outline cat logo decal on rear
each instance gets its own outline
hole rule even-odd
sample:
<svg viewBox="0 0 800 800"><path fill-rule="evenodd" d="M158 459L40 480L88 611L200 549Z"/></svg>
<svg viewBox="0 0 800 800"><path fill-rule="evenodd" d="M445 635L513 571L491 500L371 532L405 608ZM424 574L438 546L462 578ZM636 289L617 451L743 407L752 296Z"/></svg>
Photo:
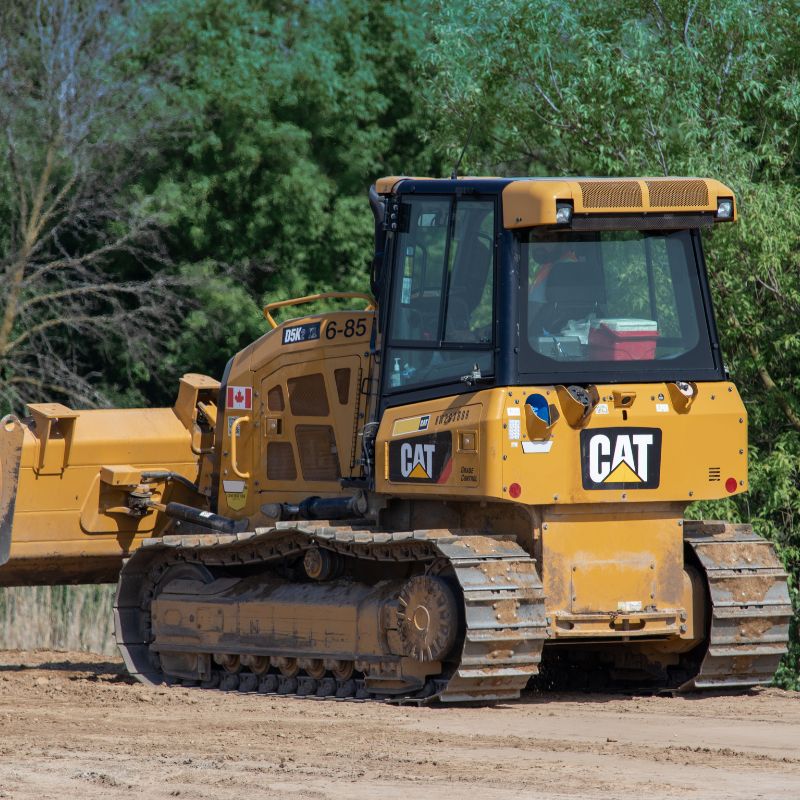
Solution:
<svg viewBox="0 0 800 800"><path fill-rule="evenodd" d="M443 483L448 480L452 467L451 448L452 434L448 431L434 434L413 437L389 443L389 479L394 482L404 482Z"/></svg>
<svg viewBox="0 0 800 800"><path fill-rule="evenodd" d="M660 482L660 471L662 430L655 428L604 428L581 431L580 438L582 483L584 489L656 489Z"/></svg>

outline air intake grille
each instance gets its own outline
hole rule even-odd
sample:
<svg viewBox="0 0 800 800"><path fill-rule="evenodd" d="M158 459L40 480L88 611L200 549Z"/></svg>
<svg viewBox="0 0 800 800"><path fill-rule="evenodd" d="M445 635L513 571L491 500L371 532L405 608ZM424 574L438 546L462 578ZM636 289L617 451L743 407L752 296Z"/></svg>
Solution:
<svg viewBox="0 0 800 800"><path fill-rule="evenodd" d="M719 482L721 479L721 467L709 467L708 472L708 482Z"/></svg>
<svg viewBox="0 0 800 800"><path fill-rule="evenodd" d="M691 213L680 214L676 213L666 213L649 215L617 214L619 215L596 214L573 217L572 230L577 231L628 230L675 230L685 228L694 228L710 226L714 224L714 218L711 214Z"/></svg>
<svg viewBox="0 0 800 800"><path fill-rule="evenodd" d="M324 379L320 372L294 378L290 378L287 382L290 406L292 414L296 416L328 416L329 408Z"/></svg>
<svg viewBox="0 0 800 800"><path fill-rule="evenodd" d="M583 208L612 208L641 207L642 203L642 194L640 185L637 181L622 180L618 181L579 181L582 195Z"/></svg>
<svg viewBox="0 0 800 800"><path fill-rule="evenodd" d="M647 181L651 207L692 207L709 205L707 184L701 180L688 180L678 181L665 180L661 181Z"/></svg>
<svg viewBox="0 0 800 800"><path fill-rule="evenodd" d="M340 404L347 405L349 400L350 382L351 371L348 367L343 369L335 369L334 374L338 397Z"/></svg>
<svg viewBox="0 0 800 800"><path fill-rule="evenodd" d="M307 481L338 481L340 474L338 454L333 428L329 426L313 425L298 425L295 429L303 478Z"/></svg>
<svg viewBox="0 0 800 800"><path fill-rule="evenodd" d="M271 480L281 480L292 481L296 480L297 476L292 445L288 442L282 442L270 441L267 447L267 477Z"/></svg>
<svg viewBox="0 0 800 800"><path fill-rule="evenodd" d="M285 407L283 392L280 386L273 386L268 392L268 407L270 411L283 411Z"/></svg>

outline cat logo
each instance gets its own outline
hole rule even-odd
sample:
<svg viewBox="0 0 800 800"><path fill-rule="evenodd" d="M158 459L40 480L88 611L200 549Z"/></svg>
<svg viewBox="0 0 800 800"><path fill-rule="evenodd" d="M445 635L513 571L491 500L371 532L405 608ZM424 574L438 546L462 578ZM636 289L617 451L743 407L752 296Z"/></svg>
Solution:
<svg viewBox="0 0 800 800"><path fill-rule="evenodd" d="M401 445L400 455L401 461L401 472L404 478L425 479L431 479L432 470L433 457L436 448L434 444L413 444L406 442Z"/></svg>
<svg viewBox="0 0 800 800"><path fill-rule="evenodd" d="M417 436L389 443L389 480L396 482L416 482L439 483L445 482L449 477L452 467L451 450L451 432L440 432L440 433Z"/></svg>
<svg viewBox="0 0 800 800"><path fill-rule="evenodd" d="M658 487L660 480L661 442L662 431L655 428L605 428L581 431L580 440L583 489L650 489Z"/></svg>

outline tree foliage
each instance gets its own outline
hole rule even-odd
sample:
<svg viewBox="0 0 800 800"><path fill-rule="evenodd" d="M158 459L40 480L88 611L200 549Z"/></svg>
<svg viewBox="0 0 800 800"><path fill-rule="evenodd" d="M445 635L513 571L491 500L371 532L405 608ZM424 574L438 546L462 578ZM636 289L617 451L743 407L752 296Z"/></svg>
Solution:
<svg viewBox="0 0 800 800"><path fill-rule="evenodd" d="M420 3L353 0L337 3L255 3L244 0L181 0L150 5L150 26L158 32L158 49L146 55L147 60L168 61L175 71L176 100L183 104L191 121L185 142L169 154L170 168L153 175L155 193L174 200L171 230L174 251L186 264L227 265L227 270L213 269L216 291L201 290L202 303L191 316L166 365L170 370L203 367L218 375L233 352L264 330L258 307L269 300L324 291L365 289L373 222L366 198L367 187L378 175L405 170L428 171L437 167L421 136L429 125L420 97L413 67L427 33L419 24Z"/></svg>

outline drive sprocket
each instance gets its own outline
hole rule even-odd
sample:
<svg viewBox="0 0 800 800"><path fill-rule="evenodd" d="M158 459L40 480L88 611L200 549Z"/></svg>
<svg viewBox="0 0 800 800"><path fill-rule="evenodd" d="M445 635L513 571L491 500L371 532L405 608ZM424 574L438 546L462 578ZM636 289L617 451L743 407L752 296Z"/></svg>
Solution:
<svg viewBox="0 0 800 800"><path fill-rule="evenodd" d="M456 601L452 591L442 578L429 575L412 577L403 587L398 597L398 631L406 652L410 656L421 661L436 661L446 657L454 645L457 633L458 617Z"/></svg>

